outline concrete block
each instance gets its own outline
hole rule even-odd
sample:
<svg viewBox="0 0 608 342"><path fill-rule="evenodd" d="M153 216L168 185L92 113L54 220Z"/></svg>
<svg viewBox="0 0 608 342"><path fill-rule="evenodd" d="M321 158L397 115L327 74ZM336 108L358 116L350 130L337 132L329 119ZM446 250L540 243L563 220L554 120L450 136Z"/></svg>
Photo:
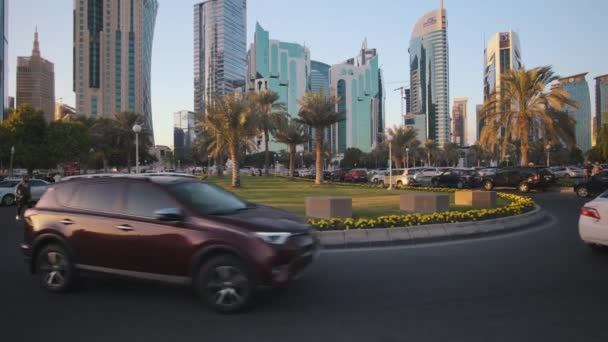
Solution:
<svg viewBox="0 0 608 342"><path fill-rule="evenodd" d="M345 238L344 231L327 231L323 232L320 232L320 242L322 246L344 246L345 244Z"/></svg>
<svg viewBox="0 0 608 342"><path fill-rule="evenodd" d="M319 219L323 219L340 218L338 219L352 218L352 198L348 197L338 197L327 196L323 197L306 197L306 216Z"/></svg>
<svg viewBox="0 0 608 342"><path fill-rule="evenodd" d="M460 206L471 206L475 208L480 208L485 209L492 208L496 208L497 204L497 197L496 192L492 191L457 191L455 194L455 205Z"/></svg>
<svg viewBox="0 0 608 342"><path fill-rule="evenodd" d="M389 235L388 234L388 228L377 228L375 229L368 229L367 232L367 240L370 242L384 242L391 241L391 239Z"/></svg>
<svg viewBox="0 0 608 342"><path fill-rule="evenodd" d="M346 243L347 245L352 244L365 244L369 243L367 231L365 230L349 230L345 231L345 237Z"/></svg>
<svg viewBox="0 0 608 342"><path fill-rule="evenodd" d="M407 193L400 195L400 209L407 212L428 214L440 212L445 212L449 210L449 194L433 193Z"/></svg>
<svg viewBox="0 0 608 342"><path fill-rule="evenodd" d="M390 228L388 229L388 233L392 241L406 241L411 239L411 236L410 231L411 227L399 227L395 228Z"/></svg>

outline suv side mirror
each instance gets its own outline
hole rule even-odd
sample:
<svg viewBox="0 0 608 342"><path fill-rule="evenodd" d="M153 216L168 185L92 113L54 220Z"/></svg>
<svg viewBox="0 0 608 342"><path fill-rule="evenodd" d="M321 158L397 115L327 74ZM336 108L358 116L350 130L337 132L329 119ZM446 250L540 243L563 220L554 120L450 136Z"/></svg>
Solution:
<svg viewBox="0 0 608 342"><path fill-rule="evenodd" d="M184 212L181 209L177 208L164 208L166 209L161 209L154 212L154 215L157 220L164 222L180 222L184 220L185 216Z"/></svg>

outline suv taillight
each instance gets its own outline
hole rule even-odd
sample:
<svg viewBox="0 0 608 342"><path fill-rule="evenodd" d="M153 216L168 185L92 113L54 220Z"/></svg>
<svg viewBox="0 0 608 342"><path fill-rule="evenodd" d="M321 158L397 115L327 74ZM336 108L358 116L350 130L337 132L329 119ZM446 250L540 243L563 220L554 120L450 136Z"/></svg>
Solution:
<svg viewBox="0 0 608 342"><path fill-rule="evenodd" d="M536 181L540 181L541 177L539 174L535 174L537 175L534 175L534 180Z"/></svg>
<svg viewBox="0 0 608 342"><path fill-rule="evenodd" d="M581 211L581 216L584 216L596 219L596 220L600 220L601 218L599 212L594 208L587 207L583 207Z"/></svg>

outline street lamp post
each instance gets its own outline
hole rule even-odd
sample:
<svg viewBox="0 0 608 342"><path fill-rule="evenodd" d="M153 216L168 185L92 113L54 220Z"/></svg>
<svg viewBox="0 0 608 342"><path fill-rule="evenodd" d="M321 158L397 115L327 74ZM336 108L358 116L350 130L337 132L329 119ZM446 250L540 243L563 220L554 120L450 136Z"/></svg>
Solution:
<svg viewBox="0 0 608 342"><path fill-rule="evenodd" d="M15 151L15 147L13 145L10 150L10 159L9 172L9 176L13 176L13 163Z"/></svg>
<svg viewBox="0 0 608 342"><path fill-rule="evenodd" d="M550 151L551 145L549 144L548 143L546 147L547 153L547 167L550 167Z"/></svg>
<svg viewBox="0 0 608 342"><path fill-rule="evenodd" d="M393 186L392 173L392 139L389 138L388 140L389 144L389 185L388 190L393 190L392 184Z"/></svg>
<svg viewBox="0 0 608 342"><path fill-rule="evenodd" d="M138 174L140 173L139 156L139 134L141 133L142 129L141 125L135 124L132 129L135 134L135 138L136 158L136 173Z"/></svg>
<svg viewBox="0 0 608 342"><path fill-rule="evenodd" d="M207 175L211 175L211 155L208 155L208 162Z"/></svg>
<svg viewBox="0 0 608 342"><path fill-rule="evenodd" d="M406 148L406 161L407 167L409 170L409 155L410 149L408 148L410 147Z"/></svg>
<svg viewBox="0 0 608 342"><path fill-rule="evenodd" d="M510 160L510 155L506 155L507 168L508 166L509 168Z"/></svg>

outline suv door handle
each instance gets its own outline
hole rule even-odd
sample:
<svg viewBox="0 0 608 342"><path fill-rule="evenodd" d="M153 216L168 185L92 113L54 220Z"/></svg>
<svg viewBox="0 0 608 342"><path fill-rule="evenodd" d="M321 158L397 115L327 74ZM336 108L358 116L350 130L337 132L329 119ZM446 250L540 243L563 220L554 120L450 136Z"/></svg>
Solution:
<svg viewBox="0 0 608 342"><path fill-rule="evenodd" d="M123 225L119 225L114 227L122 231L131 231L135 230L134 228L129 225L125 225L127 224Z"/></svg>
<svg viewBox="0 0 608 342"><path fill-rule="evenodd" d="M59 222L65 225L71 225L75 223L72 220L68 219L64 219Z"/></svg>

